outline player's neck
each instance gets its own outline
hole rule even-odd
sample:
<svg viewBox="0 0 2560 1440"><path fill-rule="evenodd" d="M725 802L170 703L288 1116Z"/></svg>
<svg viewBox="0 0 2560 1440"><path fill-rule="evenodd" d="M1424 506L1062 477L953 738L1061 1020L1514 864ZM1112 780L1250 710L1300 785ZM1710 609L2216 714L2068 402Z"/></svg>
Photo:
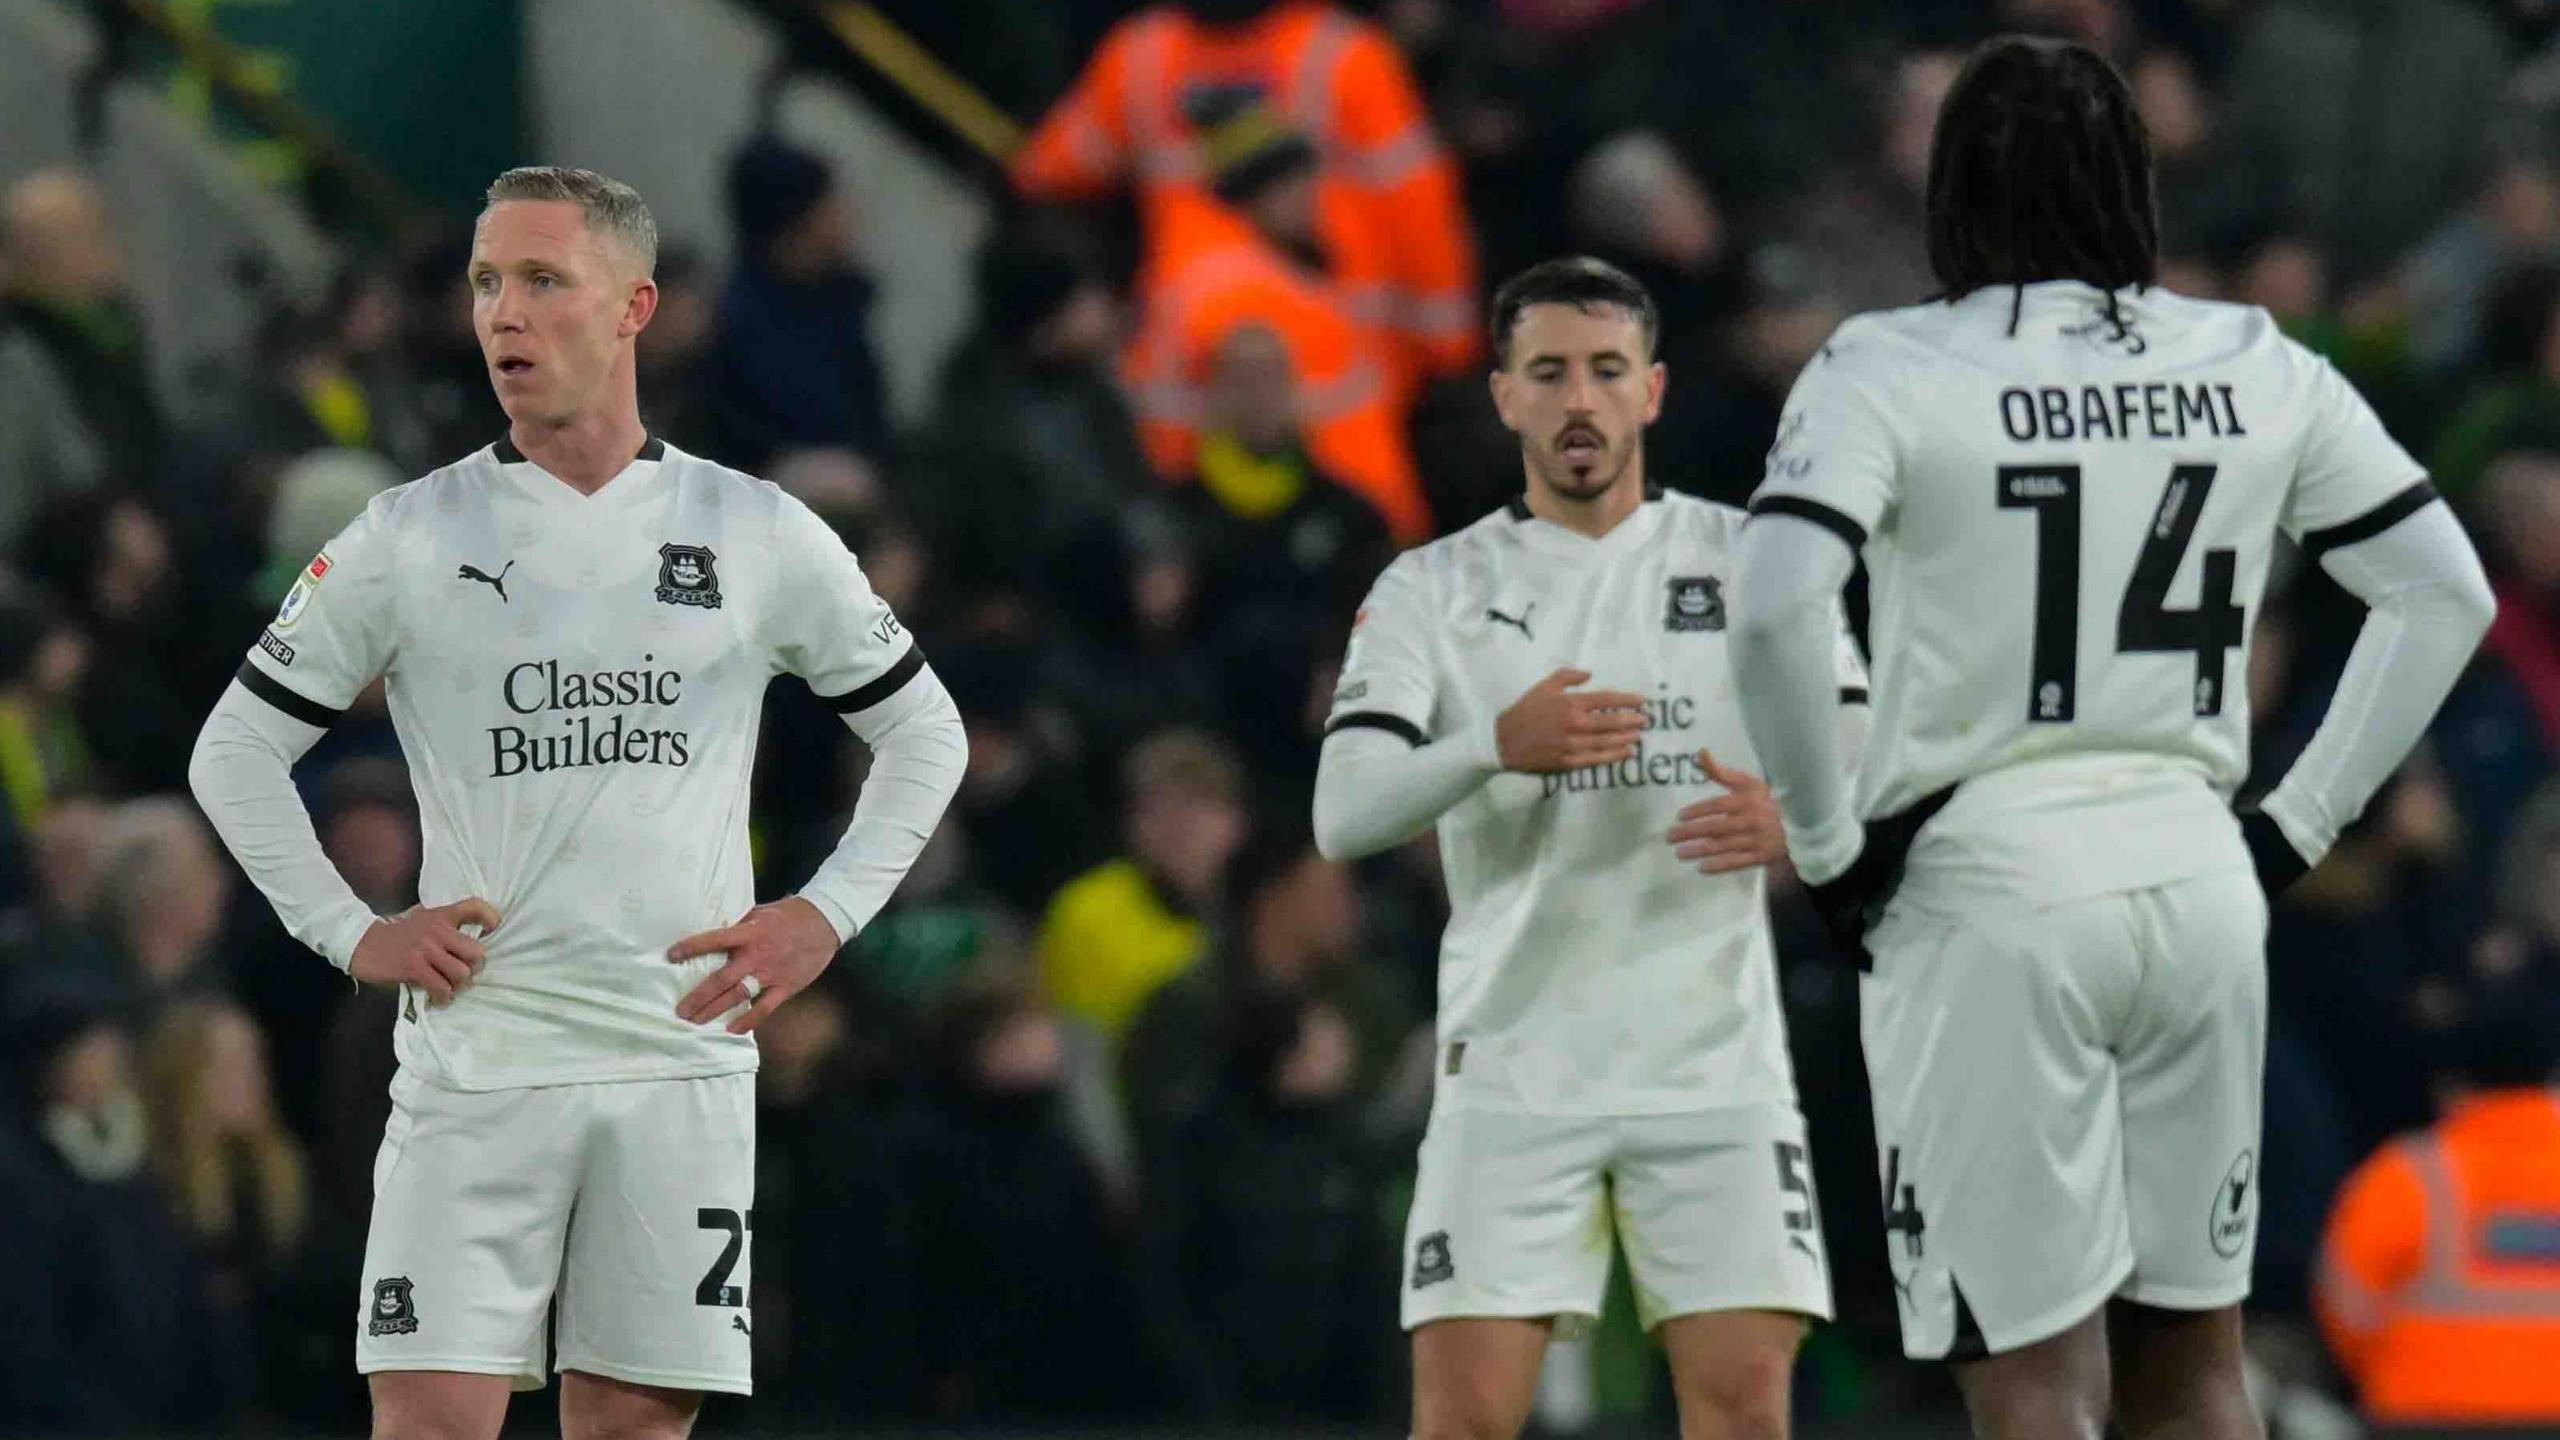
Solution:
<svg viewBox="0 0 2560 1440"><path fill-rule="evenodd" d="M1603 538L1641 507L1647 489L1640 458L1609 489L1587 500L1568 497L1532 477L1524 496L1531 515L1593 539Z"/></svg>
<svg viewBox="0 0 2560 1440"><path fill-rule="evenodd" d="M558 425L519 420L510 427L510 438L526 459L583 494L592 494L629 466L648 438L635 401L578 416Z"/></svg>

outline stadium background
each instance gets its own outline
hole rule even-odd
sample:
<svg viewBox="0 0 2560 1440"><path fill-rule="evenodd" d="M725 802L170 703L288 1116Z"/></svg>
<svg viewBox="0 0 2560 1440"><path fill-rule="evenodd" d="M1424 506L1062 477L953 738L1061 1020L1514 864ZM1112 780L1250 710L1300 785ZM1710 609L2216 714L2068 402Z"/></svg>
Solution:
<svg viewBox="0 0 2560 1440"><path fill-rule="evenodd" d="M672 443L776 478L836 523L924 642L969 720L970 775L943 833L881 921L765 1032L753 1403L713 1401L703 1432L1401 1433L1400 1203L1429 1088L1423 1036L1442 904L1429 840L1349 869L1313 857L1303 828L1319 720L1350 609L1391 543L1356 446L1341 477L1290 442L1324 384L1242 341L1183 373L1211 440L1166 469L1120 344L1185 293L1131 204L1030 205L1001 163L1131 5L1095 0L799 5L766 0L271 0L0 0L0 1213L12 1216L10 1283L0 1287L0 1426L95 1432L349 1433L363 1414L348 1325L388 1070L389 1008L289 942L193 813L183 778L193 730L294 572L365 499L498 435L458 276L479 187L510 163L580 163L635 183L660 219L664 304L641 349L644 415ZM1656 286L1673 389L1650 459L1665 482L1731 502L1748 494L1791 376L1840 315L1927 294L1918 191L1932 111L1965 44L2003 27L2076 35L2131 76L2159 150L2170 284L2262 305L2359 383L2474 528L2501 587L2502 620L2418 756L2276 919L2254 1347L2281 1436L2358 1434L2307 1304L2329 1198L2379 1142L2422 1123L2476 976L2560 981L2560 224L2560 7L2537 0L1388 0L1356 7L1398 46L1464 184L1422 244L1475 253L1488 280L1563 248L1609 255ZM1784 983L1842 1312L1806 1349L1798 1410L1811 1435L1957 1434L1948 1382L1897 1359L1850 985L1791 903L1780 904ZM331 854L378 909L413 900L417 819L379 703L334 730L298 772ZM754 804L763 891L787 891L839 833L861 761L834 718L786 680L771 699ZM1455 529L1517 490L1518 468L1467 358L1408 366L1391 406L1421 503ZM2315 575L2270 594L2250 682L2264 764L2281 765L2316 721L2357 614ZM1548 1434L1668 1434L1665 1384L1620 1307L1591 1344L1559 1353L1540 1405Z"/></svg>

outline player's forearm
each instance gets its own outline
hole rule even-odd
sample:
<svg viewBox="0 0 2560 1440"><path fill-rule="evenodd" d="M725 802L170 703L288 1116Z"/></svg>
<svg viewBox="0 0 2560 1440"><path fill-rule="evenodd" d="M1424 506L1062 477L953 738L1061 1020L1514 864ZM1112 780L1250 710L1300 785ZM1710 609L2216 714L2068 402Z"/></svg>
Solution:
<svg viewBox="0 0 2560 1440"><path fill-rule="evenodd" d="M2447 508L2438 503L2416 513L2379 535L2324 556L2323 568L2371 607L2323 720L2308 746L2261 806L2307 863L2316 865L2421 737L2450 689L2466 667L2495 612L2495 601L2472 547Z"/></svg>
<svg viewBox="0 0 2560 1440"><path fill-rule="evenodd" d="M1356 859L1394 847L1421 833L1501 770L1491 719L1419 747L1379 728L1343 728L1327 737L1321 749L1313 807L1313 831L1320 852L1333 861Z"/></svg>
<svg viewBox="0 0 2560 1440"><path fill-rule="evenodd" d="M197 738L188 773L193 795L238 864L274 908L287 932L343 970L350 965L356 943L377 918L326 857L291 777L291 768L323 732L283 716L233 682L214 708Z"/></svg>
<svg viewBox="0 0 2560 1440"><path fill-rule="evenodd" d="M967 741L956 706L930 667L917 672L892 700L849 720L874 753L845 837L799 892L828 918L841 943L858 933L888 900L932 835L959 786L967 762Z"/></svg>
<svg viewBox="0 0 2560 1440"><path fill-rule="evenodd" d="M1855 859L1862 842L1841 747L1839 687L1833 664L1836 596L1854 566L1854 556L1838 539L1810 524L1785 515L1767 515L1744 526L1737 551L1734 612L1728 647L1743 722L1784 818L1791 860L1809 882L1822 883L1841 874Z"/></svg>

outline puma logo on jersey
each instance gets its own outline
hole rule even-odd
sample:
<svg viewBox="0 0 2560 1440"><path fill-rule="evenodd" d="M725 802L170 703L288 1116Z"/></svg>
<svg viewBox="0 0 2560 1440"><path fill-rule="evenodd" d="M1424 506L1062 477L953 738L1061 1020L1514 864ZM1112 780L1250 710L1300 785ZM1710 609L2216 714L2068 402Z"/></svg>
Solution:
<svg viewBox="0 0 2560 1440"><path fill-rule="evenodd" d="M752 1335L752 1330L744 1317L734 1315L731 1320L731 1325L734 1330L744 1334Z"/></svg>
<svg viewBox="0 0 2560 1440"><path fill-rule="evenodd" d="M465 563L459 566L456 578L470 580L489 585L497 591L503 603L509 603L504 581L506 575L512 568L513 561L509 560L497 575L491 575L470 564Z"/></svg>
<svg viewBox="0 0 2560 1440"><path fill-rule="evenodd" d="M1495 608L1488 606L1485 613L1487 620L1494 623L1508 625L1519 630L1525 638L1535 640L1527 622L1535 607L1534 603L1524 608L1518 617L1507 615Z"/></svg>

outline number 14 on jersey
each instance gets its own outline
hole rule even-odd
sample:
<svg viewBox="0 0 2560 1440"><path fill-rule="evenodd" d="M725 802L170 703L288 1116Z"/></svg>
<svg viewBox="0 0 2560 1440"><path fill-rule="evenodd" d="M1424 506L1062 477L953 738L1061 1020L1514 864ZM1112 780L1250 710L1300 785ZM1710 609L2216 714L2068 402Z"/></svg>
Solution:
<svg viewBox="0 0 2560 1440"><path fill-rule="evenodd" d="M2118 609L2114 647L2119 654L2192 653L2195 658L2194 713L2199 717L2220 715L2225 699L2228 651L2244 642L2246 612L2234 602L2237 552L2225 547L2205 551L2199 605L2186 611L2167 608L2166 595L2191 543L2216 474L2211 464L2182 464L2172 468ZM2036 525L2037 567L2028 718L2035 723L2070 723L2076 716L2080 602L2082 471L2076 464L1999 466L1996 498L1999 508L2031 510Z"/></svg>

